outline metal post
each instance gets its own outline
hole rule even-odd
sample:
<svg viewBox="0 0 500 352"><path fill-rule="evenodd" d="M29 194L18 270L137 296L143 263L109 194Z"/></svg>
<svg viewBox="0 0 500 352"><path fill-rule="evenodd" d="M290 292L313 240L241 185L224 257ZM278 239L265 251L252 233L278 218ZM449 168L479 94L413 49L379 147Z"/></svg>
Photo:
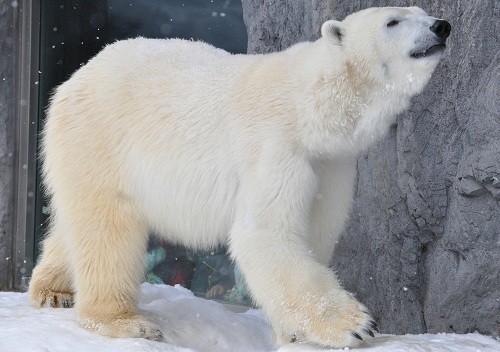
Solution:
<svg viewBox="0 0 500 352"><path fill-rule="evenodd" d="M16 132L14 172L14 193L13 250L13 288L19 290L26 290L33 266L34 235L35 221L36 153L37 144L39 55L40 6L39 1L21 0L18 7L16 31L19 33L16 44L16 56L18 60L16 71Z"/></svg>

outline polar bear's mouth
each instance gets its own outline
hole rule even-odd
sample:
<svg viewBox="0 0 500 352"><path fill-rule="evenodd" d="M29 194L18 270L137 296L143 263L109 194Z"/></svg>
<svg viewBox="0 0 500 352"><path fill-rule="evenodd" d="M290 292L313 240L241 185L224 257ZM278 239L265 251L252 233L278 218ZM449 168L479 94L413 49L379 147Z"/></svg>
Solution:
<svg viewBox="0 0 500 352"><path fill-rule="evenodd" d="M445 48L445 44L436 44L422 51L414 52L410 53L411 58L421 58L430 56L438 52L442 52Z"/></svg>

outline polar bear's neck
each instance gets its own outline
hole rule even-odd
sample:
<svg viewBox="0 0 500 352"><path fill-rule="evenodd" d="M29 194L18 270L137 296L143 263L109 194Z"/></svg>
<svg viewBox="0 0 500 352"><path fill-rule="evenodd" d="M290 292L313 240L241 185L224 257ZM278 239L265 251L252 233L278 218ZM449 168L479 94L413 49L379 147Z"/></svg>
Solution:
<svg viewBox="0 0 500 352"><path fill-rule="evenodd" d="M296 54L300 62L306 62L308 66L302 71L307 73L301 76L304 102L303 112L299 118L299 127L304 145L309 151L317 156L329 157L349 153L356 154L362 151L379 140L387 133L397 114L407 108L409 101L409 97L397 91L386 87L386 83L370 73L374 70L354 58L347 58L339 51L326 54L319 41L311 44L308 52L301 57L300 52ZM330 61L325 61L323 57L328 57ZM316 51L320 52L318 57Z"/></svg>

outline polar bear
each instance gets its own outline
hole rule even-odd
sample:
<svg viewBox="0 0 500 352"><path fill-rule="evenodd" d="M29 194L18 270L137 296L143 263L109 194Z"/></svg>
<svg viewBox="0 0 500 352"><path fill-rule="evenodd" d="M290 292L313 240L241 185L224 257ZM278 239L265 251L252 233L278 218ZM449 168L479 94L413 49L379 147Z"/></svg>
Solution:
<svg viewBox="0 0 500 352"><path fill-rule="evenodd" d="M331 20L323 24L318 41L297 44L282 52L263 55L233 55L204 43L180 40L131 39L109 45L54 91L42 142L43 174L53 211L52 226L30 284L29 297L35 306L72 307L73 296L80 325L110 337L140 337L158 340L164 339L158 327L140 316L136 307L147 241L151 231L174 243L201 249L225 243L245 276L254 301L263 308L281 341L298 339L332 347L352 346L372 335L376 325L365 307L341 286L328 265L335 242L342 231L351 207L356 173L356 155L386 134L396 115L408 107L411 98L423 90L441 57L450 31L450 23L430 16L418 8L370 8L346 17L342 22Z"/></svg>

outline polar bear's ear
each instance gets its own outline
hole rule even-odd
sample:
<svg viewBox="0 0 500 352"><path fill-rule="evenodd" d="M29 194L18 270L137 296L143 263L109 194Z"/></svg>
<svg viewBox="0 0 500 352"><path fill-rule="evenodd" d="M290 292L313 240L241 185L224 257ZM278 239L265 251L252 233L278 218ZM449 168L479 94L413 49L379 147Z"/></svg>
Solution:
<svg viewBox="0 0 500 352"><path fill-rule="evenodd" d="M339 45L341 44L343 36L344 36L344 30L341 22L334 20L331 20L324 22L321 28L321 33L322 37L324 37L332 41L333 41L334 44Z"/></svg>

